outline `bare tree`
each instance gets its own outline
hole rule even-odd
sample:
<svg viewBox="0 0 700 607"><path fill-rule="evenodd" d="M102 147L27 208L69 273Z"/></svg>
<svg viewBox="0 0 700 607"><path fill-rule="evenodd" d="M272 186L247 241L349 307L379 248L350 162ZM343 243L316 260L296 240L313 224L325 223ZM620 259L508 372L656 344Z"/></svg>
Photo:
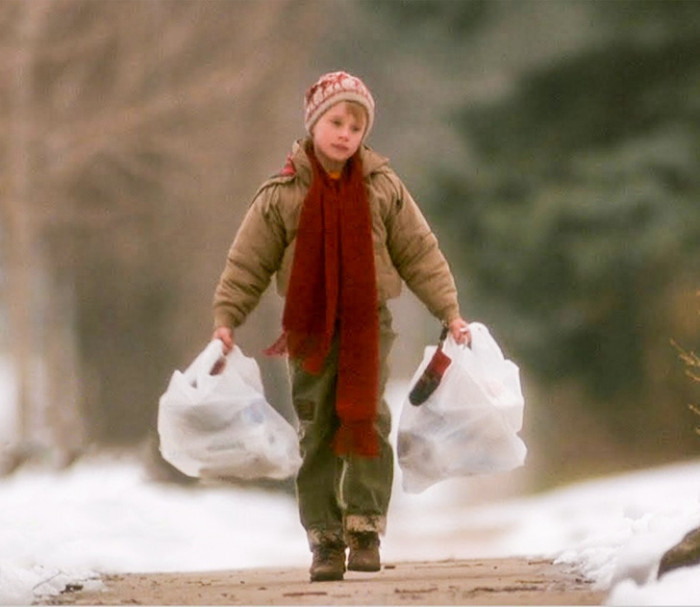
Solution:
<svg viewBox="0 0 700 607"><path fill-rule="evenodd" d="M258 183L282 163L288 142L297 134L307 57L312 51L318 7L311 3L144 0L125 3L73 0L0 3L0 27L12 33L11 43L0 48L0 62L14 77L2 86L11 98L0 118L14 125L3 140L7 160L1 170L2 266L7 268L14 359L16 363L22 420L18 443L29 443L46 425L45 442L61 452L60 462L69 461L90 443L134 443L153 431L158 398L173 368L187 362L210 336L210 296L236 225ZM34 363L44 369L44 384L35 381ZM256 347L275 335L250 336ZM261 312L277 304L263 302Z"/></svg>

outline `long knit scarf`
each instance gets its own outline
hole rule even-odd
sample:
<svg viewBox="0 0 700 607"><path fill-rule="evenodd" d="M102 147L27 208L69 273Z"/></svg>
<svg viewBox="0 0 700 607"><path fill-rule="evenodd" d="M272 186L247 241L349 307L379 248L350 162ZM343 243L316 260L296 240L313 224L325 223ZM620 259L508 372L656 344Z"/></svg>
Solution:
<svg viewBox="0 0 700 607"><path fill-rule="evenodd" d="M289 356L301 360L303 368L310 373L319 373L330 350L334 334L338 332L338 372L336 392L336 410L340 424L333 443L335 453L377 457L379 446L374 424L377 414L379 371L379 328L371 217L359 152L348 161L340 179L331 179L320 165L311 147L306 148L312 166L313 178L301 211L294 256L283 316L283 323Z"/></svg>

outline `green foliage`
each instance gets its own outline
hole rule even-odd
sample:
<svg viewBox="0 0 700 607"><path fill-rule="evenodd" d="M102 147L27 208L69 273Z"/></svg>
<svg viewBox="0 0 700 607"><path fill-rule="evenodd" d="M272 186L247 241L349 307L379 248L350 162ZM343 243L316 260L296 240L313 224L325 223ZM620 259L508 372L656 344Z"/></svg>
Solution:
<svg viewBox="0 0 700 607"><path fill-rule="evenodd" d="M580 54L524 76L514 94L499 104L463 110L456 119L463 136L474 146L478 160L474 175L445 175L442 181L448 203L435 210L466 252L466 271L484 300L481 305L499 315L499 322L506 322L519 350L544 378L576 377L600 400L622 392L633 395L644 391L643 360L648 328L653 326L661 297L680 274L698 272L700 259L700 178L697 172L700 138L697 110L700 76L698 38L648 46L611 47ZM457 209L452 201L464 201Z"/></svg>

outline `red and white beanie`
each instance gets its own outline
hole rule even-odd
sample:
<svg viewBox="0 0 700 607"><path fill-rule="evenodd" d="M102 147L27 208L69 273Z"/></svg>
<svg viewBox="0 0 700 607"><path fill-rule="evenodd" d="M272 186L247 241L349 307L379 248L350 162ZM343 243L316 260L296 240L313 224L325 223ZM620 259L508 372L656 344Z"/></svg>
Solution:
<svg viewBox="0 0 700 607"><path fill-rule="evenodd" d="M353 101L362 105L366 110L368 118L367 127L365 131L365 136L369 133L373 124L375 103L370 91L359 78L342 71L338 71L325 74L313 85L307 91L305 95L305 129L310 133L313 126L323 113L333 105L341 101Z"/></svg>

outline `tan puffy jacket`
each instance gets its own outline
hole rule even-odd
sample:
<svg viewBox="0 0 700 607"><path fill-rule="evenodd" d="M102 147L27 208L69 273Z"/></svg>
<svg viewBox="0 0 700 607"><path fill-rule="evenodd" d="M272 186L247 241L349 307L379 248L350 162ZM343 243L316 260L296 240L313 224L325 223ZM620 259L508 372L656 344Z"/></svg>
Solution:
<svg viewBox="0 0 700 607"><path fill-rule="evenodd" d="M304 149L304 141L297 141L290 157L295 170L294 174L276 176L266 181L257 192L228 253L226 264L215 291L214 300L214 321L216 327L223 326L234 328L241 325L256 305L275 273L278 293L285 296L290 274L300 213L312 176L311 166ZM427 221L397 175L388 165L388 160L365 146L361 153L372 219L378 299L383 302L400 294L403 280L437 319L448 323L460 315L454 278Z"/></svg>

